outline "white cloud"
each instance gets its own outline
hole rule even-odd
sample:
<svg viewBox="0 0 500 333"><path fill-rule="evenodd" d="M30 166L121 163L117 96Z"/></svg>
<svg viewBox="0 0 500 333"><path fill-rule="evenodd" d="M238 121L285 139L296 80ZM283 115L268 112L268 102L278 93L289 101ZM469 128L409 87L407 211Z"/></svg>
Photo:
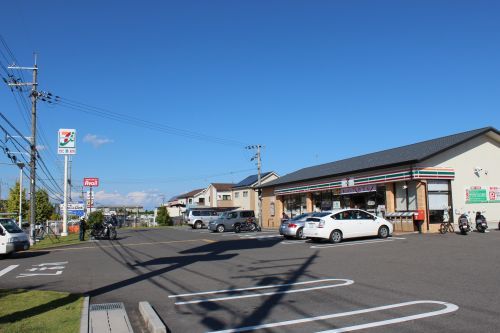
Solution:
<svg viewBox="0 0 500 333"><path fill-rule="evenodd" d="M84 142L92 144L95 148L97 148L104 144L112 143L114 141L113 140L103 137L99 137L98 135L92 134L86 134L83 140Z"/></svg>
<svg viewBox="0 0 500 333"><path fill-rule="evenodd" d="M95 192L95 200L98 206L142 206L149 209L161 205L161 193L156 190L146 190L142 191L130 192L126 194L122 194L117 192L111 192L99 191Z"/></svg>

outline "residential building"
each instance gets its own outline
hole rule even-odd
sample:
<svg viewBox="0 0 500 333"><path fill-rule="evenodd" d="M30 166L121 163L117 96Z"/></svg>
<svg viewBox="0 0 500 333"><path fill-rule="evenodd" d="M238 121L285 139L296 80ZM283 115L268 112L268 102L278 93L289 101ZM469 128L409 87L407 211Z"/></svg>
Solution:
<svg viewBox="0 0 500 333"><path fill-rule="evenodd" d="M258 175L256 174L247 177L232 187L232 192L233 204L241 209L248 210L254 210L257 214L258 208L258 193L257 189L258 183ZM274 172L266 172L261 174L261 184L265 184L280 177Z"/></svg>

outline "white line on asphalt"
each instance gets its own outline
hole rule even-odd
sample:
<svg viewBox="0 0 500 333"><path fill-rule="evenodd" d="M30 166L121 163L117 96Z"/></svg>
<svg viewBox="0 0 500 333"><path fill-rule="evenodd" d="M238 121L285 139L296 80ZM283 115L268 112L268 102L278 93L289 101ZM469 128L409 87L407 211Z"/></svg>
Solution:
<svg viewBox="0 0 500 333"><path fill-rule="evenodd" d="M190 301L176 302L175 305L195 304L200 303L209 302L213 302L237 299L259 297L280 294L296 293L301 292L332 288L350 285L354 283L354 280L342 279L324 279L320 280L301 282L288 284L278 285L273 285L254 287L237 289L227 290L212 291L192 294L176 295L168 296L171 297L177 297L197 295L229 292L261 289L268 288L277 288L287 286L308 284L329 281L341 281L341 284L330 285L314 287L300 289L281 291L277 291L264 293L235 296L221 297L219 298L203 299L194 300Z"/></svg>
<svg viewBox="0 0 500 333"><path fill-rule="evenodd" d="M20 265L11 265L9 266L4 269L0 271L0 277L6 274L19 266Z"/></svg>
<svg viewBox="0 0 500 333"><path fill-rule="evenodd" d="M284 241L280 243L284 245L285 245L302 244L307 242L307 240L295 240L291 241Z"/></svg>
<svg viewBox="0 0 500 333"><path fill-rule="evenodd" d="M342 317L350 316L396 308L421 304L434 304L446 306L445 308L440 310L428 312L386 320L379 321L358 325L317 332L320 333L337 333L346 332L369 328L382 326L404 322L419 319L446 314L456 311L460 308L456 305L451 303L437 301L423 300L421 301L414 301L388 305L359 310L307 318L292 320L260 325L243 327L231 329L208 332L211 333L232 333L249 331L268 328L291 325Z"/></svg>
<svg viewBox="0 0 500 333"><path fill-rule="evenodd" d="M314 245L309 248L315 249L328 248L336 247L351 246L360 245L371 244L380 243L391 242L394 240L388 239L384 240L362 241L349 243L339 244Z"/></svg>

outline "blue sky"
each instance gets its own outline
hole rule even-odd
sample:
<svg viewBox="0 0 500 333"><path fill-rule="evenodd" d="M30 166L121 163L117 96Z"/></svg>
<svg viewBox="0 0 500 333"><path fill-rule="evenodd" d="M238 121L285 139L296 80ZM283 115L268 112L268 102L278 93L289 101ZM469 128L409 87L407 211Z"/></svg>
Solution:
<svg viewBox="0 0 500 333"><path fill-rule="evenodd" d="M103 203L139 203L150 207L161 201L161 193L167 197L205 186L211 182L237 182L254 172L255 166L244 144L263 144L263 169L285 174L300 168L486 126L500 127L500 3L496 1L380 1L139 1L88 1L70 4L66 1L34 2L9 2L2 5L1 33L21 65L31 65L33 51L38 52L40 89L89 105L183 130L240 142L241 145L215 143L205 140L197 140L113 121L63 107L39 105L39 121L50 150L55 152L58 128L76 128L78 132L78 154L74 159L72 173L74 185L79 185L84 176L101 178L97 201ZM0 109L23 132L29 133L10 91L4 84L0 90ZM41 154L62 185L61 160L46 151ZM19 174L15 168L1 164L1 181L11 185Z"/></svg>

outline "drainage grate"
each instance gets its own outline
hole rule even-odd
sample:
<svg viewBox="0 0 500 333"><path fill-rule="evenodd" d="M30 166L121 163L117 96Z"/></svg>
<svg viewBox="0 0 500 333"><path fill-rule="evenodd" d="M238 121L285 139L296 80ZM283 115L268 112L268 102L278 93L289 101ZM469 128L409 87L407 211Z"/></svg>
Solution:
<svg viewBox="0 0 500 333"><path fill-rule="evenodd" d="M94 304L90 305L90 311L100 311L119 310L124 310L124 304L120 302L121 303L112 303Z"/></svg>

